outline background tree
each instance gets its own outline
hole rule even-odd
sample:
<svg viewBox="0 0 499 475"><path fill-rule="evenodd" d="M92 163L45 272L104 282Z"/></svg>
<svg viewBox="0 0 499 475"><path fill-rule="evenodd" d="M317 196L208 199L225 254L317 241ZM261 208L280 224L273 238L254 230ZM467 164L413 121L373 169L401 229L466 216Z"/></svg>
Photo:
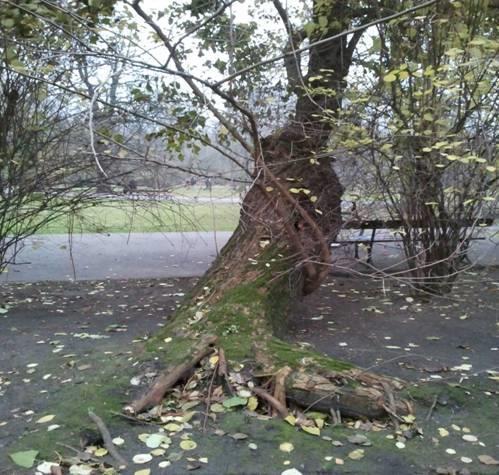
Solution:
<svg viewBox="0 0 499 475"><path fill-rule="evenodd" d="M363 55L362 66L372 84L361 81L349 91L349 111L342 116L339 128L343 140L333 142L361 159L362 172L374 195L385 203L389 216L402 222L401 235L414 286L422 290L439 293L450 291L457 276L470 239L481 218L493 216L493 205L497 191L496 137L497 133L497 54L496 17L494 9L487 9L487 2L477 0L465 2L440 2L433 11L410 18L403 18L377 26L377 33Z"/></svg>

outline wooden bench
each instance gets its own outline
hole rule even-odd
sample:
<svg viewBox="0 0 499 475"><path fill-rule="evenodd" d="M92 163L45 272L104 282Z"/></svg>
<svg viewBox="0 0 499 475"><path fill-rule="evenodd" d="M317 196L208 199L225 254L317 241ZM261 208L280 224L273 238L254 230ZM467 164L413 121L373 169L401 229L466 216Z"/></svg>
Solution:
<svg viewBox="0 0 499 475"><path fill-rule="evenodd" d="M398 243L403 242L402 239L392 238L386 238L376 239L376 232L381 229L386 229L390 230L403 228L403 220L396 220L390 219L384 220L380 219L366 220L352 220L344 222L343 229L352 230L360 230L359 234L354 239L338 240L332 245L344 245L355 244L355 258L359 260L359 245L365 245L367 249L367 263L372 263L372 250L375 243ZM483 219L464 221L458 225L463 228L474 227L488 227L492 225L494 220L493 218L483 218ZM467 251L470 241L475 240L484 240L484 237L470 237L465 240L463 248ZM423 224L416 221L409 223L416 228L424 228ZM364 236L364 230L371 230L370 235Z"/></svg>

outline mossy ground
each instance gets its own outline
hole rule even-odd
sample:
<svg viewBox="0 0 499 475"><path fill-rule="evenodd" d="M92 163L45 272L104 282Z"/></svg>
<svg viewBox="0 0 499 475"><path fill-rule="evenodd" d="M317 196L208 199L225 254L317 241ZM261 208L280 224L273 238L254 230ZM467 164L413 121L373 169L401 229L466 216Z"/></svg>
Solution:
<svg viewBox="0 0 499 475"><path fill-rule="evenodd" d="M390 428L377 432L366 432L347 423L338 427L326 427L319 437L307 434L280 420L259 420L239 410L218 414L216 422L208 418L207 433L200 431L205 416L200 412L193 420L193 428L189 432L198 445L196 450L186 453L165 472L179 474L190 472L188 458L208 457L208 464L202 463L196 474L278 474L287 468L294 467L305 474L328 473L423 475L438 467L466 468L473 473L495 474L498 468L478 463L478 455L497 456L499 445L497 428L498 402L496 384L483 373L466 380L458 386L444 383L419 383L408 388L406 394L416 405L418 424L423 434L407 441L404 448L397 448ZM114 436L120 435L126 442L121 451L129 460L133 455L149 451L137 438L138 433L154 433L156 428L149 426L135 426L112 414L133 396L129 382L131 377L153 368L177 362L188 353L196 340L177 338L165 343L164 338L178 329L173 324L166 332L142 345L121 344L113 348L111 341L103 340L92 342L92 347L100 350L86 356L84 362L93 366L92 372L85 372L70 386L51 384L48 394L32 394L36 415L29 420L18 418L22 423L12 427L9 437L17 439L7 446L7 453L34 448L54 460L56 451L72 454L57 442L78 446L79 431L94 427L86 414L90 407L105 420ZM315 358L320 361L320 354L306 350L290 353L287 344L271 338L269 343L279 364L295 362L295 358ZM347 441L347 437L361 432L370 439L372 446L363 448L366 455L360 460L350 460L348 454L359 447ZM40 353L38 375L71 370L57 360ZM224 345L235 345L231 358L243 357L248 349L238 352L237 344L244 332L222 335ZM56 414L53 423L61 424L61 428L48 433L45 426L34 423L36 419L46 414ZM245 328L246 317L237 311L232 311L232 324ZM173 443L166 455L181 453L180 434L172 437ZM463 441L464 428L468 429L485 445ZM281 442L291 442L295 449L290 453L279 451ZM436 394L439 400L429 421L425 420ZM9 473L21 473L6 459L3 468ZM149 465L153 474L162 473L157 467L158 458ZM203 334L202 321L189 327ZM246 433L247 439L236 440L229 435ZM17 390L35 390L18 382ZM343 445L338 447L322 437L340 441ZM438 428L445 428L450 434L442 438ZM146 467L131 466L127 474ZM224 431L226 435L215 435L213 431L218 428ZM250 291L246 297L248 302L255 300ZM35 349L40 336L35 336L32 345ZM104 356L103 349L112 351L112 356ZM344 460L344 465L335 464L335 458ZM251 443L257 444L257 451L247 447ZM461 457L471 458L470 464L461 461ZM455 454L446 453L447 448L455 450ZM225 325L221 318L217 325ZM22 327L17 319L15 326ZM218 311L227 311L221 306Z"/></svg>

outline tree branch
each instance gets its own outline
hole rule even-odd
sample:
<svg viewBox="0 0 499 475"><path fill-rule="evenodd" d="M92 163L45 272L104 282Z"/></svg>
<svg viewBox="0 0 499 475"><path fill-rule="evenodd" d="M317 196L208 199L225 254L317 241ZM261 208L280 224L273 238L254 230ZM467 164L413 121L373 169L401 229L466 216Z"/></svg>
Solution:
<svg viewBox="0 0 499 475"><path fill-rule="evenodd" d="M187 74L170 41L158 24L154 22L152 18L140 7L140 0L134 0L131 6L135 11L155 32L168 50L178 71L183 73L182 77L187 84L198 99L200 99L217 119L248 152L252 153L253 149L250 145L239 132L219 110L212 104L210 100L202 90L196 85L191 76ZM211 85L211 90L230 103L235 108L246 116L251 120L252 116L249 112L245 110L231 97L225 94L215 85Z"/></svg>
<svg viewBox="0 0 499 475"><path fill-rule="evenodd" d="M370 22L321 40L309 44L294 51L293 54L298 54L310 50L310 49L330 42L357 32L364 31L371 27L409 14L437 3L438 0L431 0L405 10ZM276 62L289 56L292 53L286 53L259 62L242 69L232 74L217 82L215 85L219 86L259 67Z"/></svg>
<svg viewBox="0 0 499 475"><path fill-rule="evenodd" d="M301 54L296 52L298 46L301 41L302 37L301 33L294 31L288 15L280 0L272 0L275 7L286 29L288 37L287 46L283 49L286 55L284 59L288 80L289 88L294 92L299 84L303 84L303 80L301 72Z"/></svg>

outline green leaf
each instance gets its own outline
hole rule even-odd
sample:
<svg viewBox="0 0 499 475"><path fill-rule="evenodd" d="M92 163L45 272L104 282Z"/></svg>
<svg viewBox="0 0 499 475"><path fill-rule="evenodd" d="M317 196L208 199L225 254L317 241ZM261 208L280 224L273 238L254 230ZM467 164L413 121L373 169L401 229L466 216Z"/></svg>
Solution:
<svg viewBox="0 0 499 475"><path fill-rule="evenodd" d="M16 465L26 468L30 468L33 467L36 458L39 452L35 450L29 450L27 451L23 451L9 454L10 457Z"/></svg>
<svg viewBox="0 0 499 475"><path fill-rule="evenodd" d="M12 28L15 24L14 20L10 18L6 18L2 20L1 21L1 25L6 28Z"/></svg>
<svg viewBox="0 0 499 475"><path fill-rule="evenodd" d="M248 400L247 398L243 398L236 396L235 396L228 399L227 399L223 402L223 406L227 408L230 408L238 406L244 406L247 404Z"/></svg>
<svg viewBox="0 0 499 475"><path fill-rule="evenodd" d="M312 22L309 22L305 24L303 28L307 37L310 37L314 32L317 25L316 24Z"/></svg>
<svg viewBox="0 0 499 475"><path fill-rule="evenodd" d="M404 80L408 78L409 76L409 75L408 71L404 70L399 73L399 78L400 80Z"/></svg>
<svg viewBox="0 0 499 475"><path fill-rule="evenodd" d="M396 75L392 72L384 76L383 80L386 82L390 83L396 80L397 79Z"/></svg>

